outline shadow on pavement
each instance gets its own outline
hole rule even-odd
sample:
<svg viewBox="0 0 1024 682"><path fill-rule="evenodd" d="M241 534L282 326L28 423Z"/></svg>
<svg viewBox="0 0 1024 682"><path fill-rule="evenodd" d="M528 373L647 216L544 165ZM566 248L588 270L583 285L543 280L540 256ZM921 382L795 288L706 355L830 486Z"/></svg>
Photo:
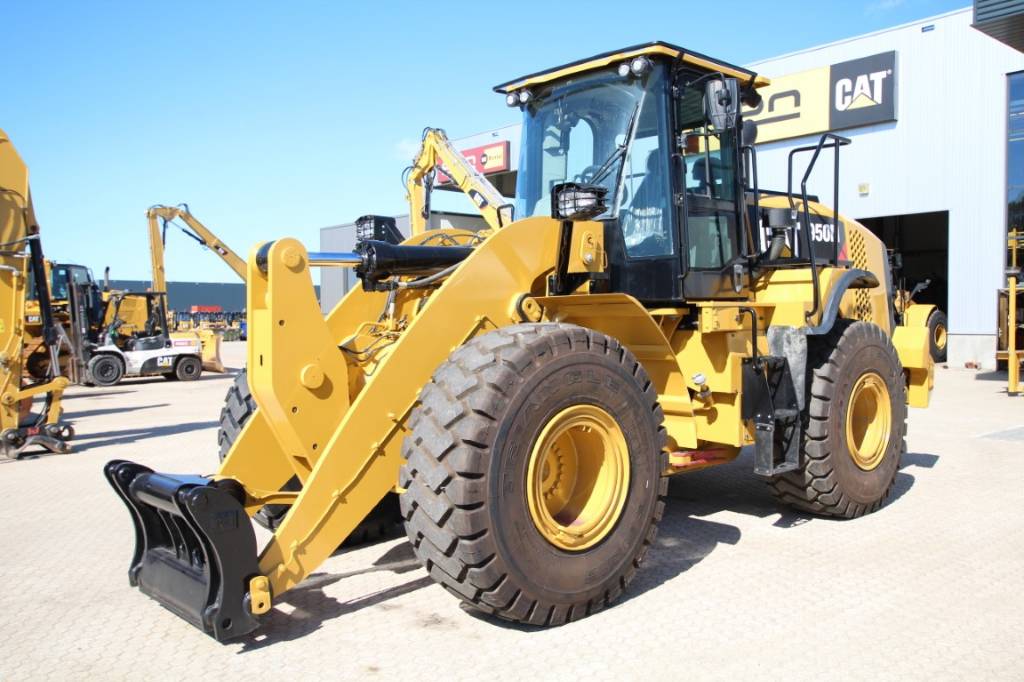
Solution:
<svg viewBox="0 0 1024 682"><path fill-rule="evenodd" d="M129 377L124 379L117 385L127 387L144 385L154 383L174 384L183 383L191 383L187 382L174 381L166 379L161 375L156 376L138 377L139 378ZM205 371L197 378L190 381L212 381L221 380L225 378L233 378L233 374L229 372L223 373L217 373Z"/></svg>
<svg viewBox="0 0 1024 682"><path fill-rule="evenodd" d="M324 593L324 588L346 578L373 572L388 571L398 574L407 573L421 568L408 542L403 542L389 549L368 568L337 574L315 573L280 598L277 603L294 607L289 614L277 607L263 617L260 628L242 642L241 654L254 651L279 642L301 638L320 628L325 622L365 608L381 604L398 597L434 584L430 576L422 576L392 587L346 601L341 601Z"/></svg>
<svg viewBox="0 0 1024 682"><path fill-rule="evenodd" d="M768 485L753 475L752 453L745 450L735 462L671 479L664 515L658 527L658 535L633 583L617 604L622 604L682 574L711 554L721 544L736 545L743 535L737 526L703 518L723 511L763 518L779 516L771 525L786 530L810 522L841 522L845 520L818 517L789 509L776 502ZM263 626L243 645L242 652L258 649L276 642L298 638L320 628L324 621L378 604L433 584L433 580L426 576L374 593L343 602L323 594L323 588L351 576L377 571L410 572L420 568L410 545L404 542L393 547L368 568L341 574L316 573L279 600L296 608L291 614L274 609L264 619ZM903 470L910 467L933 468L939 459L936 455L921 453L904 453L887 505L907 494L916 479ZM501 627L526 632L540 631L543 627L511 623L464 605L467 614Z"/></svg>
<svg viewBox="0 0 1024 682"><path fill-rule="evenodd" d="M1008 380L1008 371L1004 370L999 371L987 371L977 372L974 376L974 381L994 381L1006 383Z"/></svg>
<svg viewBox="0 0 1024 682"><path fill-rule="evenodd" d="M218 421L201 421L150 427L129 429L81 435L72 442L75 452L83 452L94 449L136 442L143 440L220 426Z"/></svg>
<svg viewBox="0 0 1024 682"><path fill-rule="evenodd" d="M66 421L74 422L74 420L89 417L151 409L167 407L171 404L167 403L161 403L159 404L153 404L130 406L123 407L76 411L69 411L65 413Z"/></svg>
<svg viewBox="0 0 1024 682"><path fill-rule="evenodd" d="M85 398L94 399L125 394L132 394L137 392L130 390L105 390L101 388L89 388L91 389L79 392L67 393L63 395L62 400L65 401L81 398Z"/></svg>

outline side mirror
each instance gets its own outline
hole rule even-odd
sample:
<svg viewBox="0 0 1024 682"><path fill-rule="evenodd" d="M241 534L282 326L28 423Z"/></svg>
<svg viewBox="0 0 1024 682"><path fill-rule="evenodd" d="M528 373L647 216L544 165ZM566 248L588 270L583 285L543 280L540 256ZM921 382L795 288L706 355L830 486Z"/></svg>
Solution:
<svg viewBox="0 0 1024 682"><path fill-rule="evenodd" d="M739 89L737 80L733 78L722 78L708 81L705 87L704 105L706 118L718 130L727 130L735 127L740 104L739 99Z"/></svg>

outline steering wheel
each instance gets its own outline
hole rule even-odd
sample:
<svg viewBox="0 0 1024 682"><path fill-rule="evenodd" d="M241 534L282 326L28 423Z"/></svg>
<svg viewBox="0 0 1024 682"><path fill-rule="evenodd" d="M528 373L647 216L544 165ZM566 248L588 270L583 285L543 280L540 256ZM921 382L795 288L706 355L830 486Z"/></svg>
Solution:
<svg viewBox="0 0 1024 682"><path fill-rule="evenodd" d="M586 167L578 174L574 176L573 181L577 183L584 184L590 183L593 179L600 167L595 165L591 165Z"/></svg>

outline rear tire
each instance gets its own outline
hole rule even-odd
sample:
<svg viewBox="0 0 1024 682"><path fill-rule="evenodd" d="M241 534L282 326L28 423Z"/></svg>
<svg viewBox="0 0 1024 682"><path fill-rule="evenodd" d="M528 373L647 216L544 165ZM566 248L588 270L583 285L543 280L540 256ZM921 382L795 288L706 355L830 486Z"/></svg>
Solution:
<svg viewBox="0 0 1024 682"><path fill-rule="evenodd" d="M930 343L930 352L934 362L939 363L945 362L947 358L947 345L948 333L947 318L944 312L936 308L929 316L927 325L928 327Z"/></svg>
<svg viewBox="0 0 1024 682"><path fill-rule="evenodd" d="M196 380L201 376L202 370L202 364L199 358L192 356L183 356L176 363L173 373L177 380L184 381L192 381Z"/></svg>
<svg viewBox="0 0 1024 682"><path fill-rule="evenodd" d="M663 414L648 376L635 357L616 340L592 330L565 324L521 324L481 335L453 352L423 389L404 444L400 485L408 490L400 499L407 534L420 561L435 580L467 605L507 620L544 626L564 624L600 610L622 595L654 539L666 491ZM610 417L608 440L598 422L551 431L565 415L579 409ZM602 472L624 471L627 475L602 479Z"/></svg>
<svg viewBox="0 0 1024 682"><path fill-rule="evenodd" d="M810 390L804 414L803 464L802 469L773 478L770 482L777 500L798 509L826 516L855 518L879 509L891 491L905 445L906 421L906 385L902 367L891 341L882 329L871 323L839 320L829 335L811 342L808 360Z"/></svg>
<svg viewBox="0 0 1024 682"><path fill-rule="evenodd" d="M116 356L108 354L99 354L90 359L87 365L89 383L99 386L107 387L115 385L121 381L125 373L124 363Z"/></svg>
<svg viewBox="0 0 1024 682"><path fill-rule="evenodd" d="M218 433L219 459L223 461L248 420L257 408L247 381L247 373L244 368L236 376L227 394L220 416L220 427ZM394 493L388 493L342 543L341 547L346 548L399 536L401 532L398 496ZM276 530L290 509L290 505L275 504L262 507L253 517L258 524L271 531ZM299 480L294 476L283 486L283 490L296 491L302 489Z"/></svg>

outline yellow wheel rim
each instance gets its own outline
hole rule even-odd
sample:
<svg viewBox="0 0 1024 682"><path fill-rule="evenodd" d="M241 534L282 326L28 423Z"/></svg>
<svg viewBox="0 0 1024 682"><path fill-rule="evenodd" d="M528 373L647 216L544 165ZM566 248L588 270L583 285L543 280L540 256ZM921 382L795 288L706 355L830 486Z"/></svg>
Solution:
<svg viewBox="0 0 1024 682"><path fill-rule="evenodd" d="M544 427L531 452L527 472L527 502L532 521L543 537L554 546L567 551L581 551L598 543L613 529L623 509L627 495L630 474L628 449L623 432L611 415L597 406L580 404L570 407L555 415Z"/></svg>
<svg viewBox="0 0 1024 682"><path fill-rule="evenodd" d="M877 373L870 372L861 376L857 381L852 391L846 417L846 436L849 452L856 465L863 470L870 471L877 467L884 457L890 441L892 422L892 408L888 389L884 381Z"/></svg>
<svg viewBox="0 0 1024 682"><path fill-rule="evenodd" d="M945 348L947 337L947 331L945 325L941 324L937 324L934 330L934 344L938 350Z"/></svg>

